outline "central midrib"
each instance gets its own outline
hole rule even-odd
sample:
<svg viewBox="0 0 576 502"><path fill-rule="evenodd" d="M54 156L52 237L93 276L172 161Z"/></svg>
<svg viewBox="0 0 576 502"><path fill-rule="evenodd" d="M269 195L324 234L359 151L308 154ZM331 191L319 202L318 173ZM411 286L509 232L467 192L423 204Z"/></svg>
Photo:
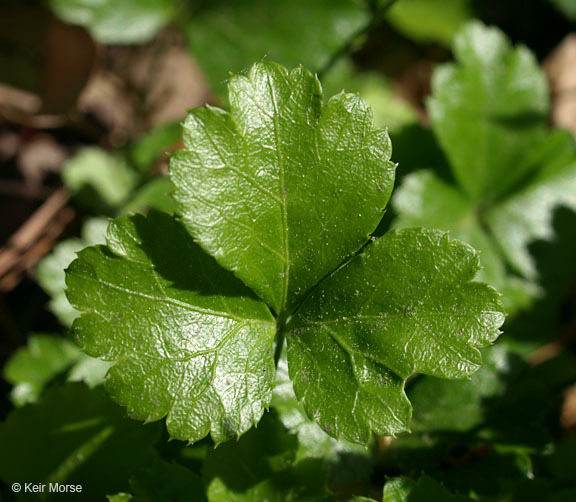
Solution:
<svg viewBox="0 0 576 502"><path fill-rule="evenodd" d="M273 91L272 83L270 79L270 74L267 77L270 96L274 109L273 119L275 143L276 143L276 154L279 172L279 179L281 195L282 225L283 252L284 256L282 281L283 279L282 297L277 314L279 315L285 310L288 296L288 292L290 265L289 237L288 230L287 204L285 186L285 167L282 160L281 143L279 139L279 129L278 122L279 110L275 95Z"/></svg>

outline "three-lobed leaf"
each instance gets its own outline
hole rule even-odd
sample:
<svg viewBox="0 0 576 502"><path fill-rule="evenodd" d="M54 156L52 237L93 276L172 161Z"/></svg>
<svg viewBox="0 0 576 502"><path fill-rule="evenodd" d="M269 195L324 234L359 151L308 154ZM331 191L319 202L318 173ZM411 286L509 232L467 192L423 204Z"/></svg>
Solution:
<svg viewBox="0 0 576 502"><path fill-rule="evenodd" d="M487 28L477 22L471 22L455 37L454 50L458 63L441 66L433 75L432 84L433 93L427 105L434 130L450 162L455 177L470 198L475 201L488 198L492 200L505 193L536 167L527 160L526 152L544 135L549 103L546 77L539 67L535 56L525 47L512 48L504 35L496 28Z"/></svg>
<svg viewBox="0 0 576 502"><path fill-rule="evenodd" d="M537 283L538 275L535 263L529 252L529 245L537 239L550 239L553 235L553 212L561 205L576 209L574 183L576 172L576 150L573 140L567 132L550 130L546 125L548 101L545 77L532 54L524 47L512 48L501 32L472 22L458 35L455 47L458 63L440 67L433 76L433 95L428 103L433 131L448 158L454 181L449 181L430 171L419 171L408 175L393 197L392 204L397 213L396 228L422 225L449 230L481 251L483 269L478 277L501 290L507 311L512 314L529 305L541 292Z"/></svg>
<svg viewBox="0 0 576 502"><path fill-rule="evenodd" d="M481 364L479 349L493 341L503 320L497 293L487 285L471 282L479 268L477 254L470 247L439 232L416 229L391 233L374 243L369 237L378 224L391 192L395 166L390 162L391 144L385 131L374 129L369 108L355 95L340 94L323 103L319 80L301 67L291 72L274 63L256 63L247 76L234 76L230 83L230 113L210 107L191 111L184 128L185 149L173 155L170 167L178 218L159 213L118 219L109 226L107 246L84 249L68 271L69 299L82 314L73 327L77 341L87 353L115 363L108 375L107 389L116 401L126 406L131 417L149 421L165 417L171 436L196 442L210 432L216 443L241 434L259 420L270 402L274 380L273 338L288 340L288 364L296 395L308 414L330 435L365 444L373 432L392 435L409 427L410 405L403 390L405 380L416 371L452 379L466 377Z"/></svg>

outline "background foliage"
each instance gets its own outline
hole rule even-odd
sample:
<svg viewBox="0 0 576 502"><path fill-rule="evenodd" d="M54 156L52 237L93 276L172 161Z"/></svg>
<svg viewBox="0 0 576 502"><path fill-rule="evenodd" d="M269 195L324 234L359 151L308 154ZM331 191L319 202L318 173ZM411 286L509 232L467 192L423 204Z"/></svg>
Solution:
<svg viewBox="0 0 576 502"><path fill-rule="evenodd" d="M3 375L0 409L0 499L19 499L9 488L14 481L82 483L86 500L223 500L546 501L561 502L576 499L576 410L575 311L576 107L573 100L575 3L571 0L506 1L436 0L239 1L121 0L6 1L0 8L0 211L0 316ZM218 280L245 295L245 287L188 241L183 226L172 218L208 180L177 186L166 176L168 154L179 148L185 110L209 104L234 110L239 104L225 92L232 73L246 75L252 64L265 59L293 68L301 64L319 76L325 100L343 90L354 93L371 106L375 127L387 127L392 142L391 161L398 163L394 195L373 237L384 236L378 245L410 248L404 239L414 226L447 231L480 251L479 279L499 289L508 317L496 346L482 349L484 366L465 381L440 380L437 373L417 368L405 385L413 410L410 432L390 438L361 431L367 447L329 436L310 418L315 407L300 405L288 375L288 364L300 364L302 371L318 371L299 354L279 353L275 386L255 391L263 400L255 415L265 414L256 429L248 419L240 428L241 439L213 447L228 435L206 437L207 423L192 433L159 422L144 424L130 419L104 392L103 383L108 378L108 392L132 408L132 415L149 421L156 418L120 385L111 364L87 355L70 339L70 326L81 310L113 307L133 331L153 321L148 306L136 308L125 298L95 291L66 298L64 272L82 248L105 243L108 218L121 217L108 229L108 244L116 255L113 260L104 247L83 251L72 269L87 276L95 272L145 281L146 264L123 263L119 256L141 252L114 235L137 236L168 276L185 276L182 249L188 248ZM272 376L273 347L266 326L270 312L251 296L236 296L231 309L262 322L244 347L262 347ZM324 285L327 296L354 283L354 277L345 273ZM169 294L180 301L218 301L176 289ZM300 314L301 331L316 314L314 298ZM105 340L85 339L87 354L102 355ZM177 241L173 257L162 262L162 242ZM218 112L196 111L192 117L205 122L218 120ZM389 265L381 256L375 271L365 270L367 281ZM346 382L336 381L343 395L328 395L329 404L345 398ZM285 299L270 293L266 299L278 312ZM358 241L351 226L336 229L348 239ZM105 271L96 254L106 255L115 264ZM193 445L170 440L170 435L198 440ZM351 304L343 302L333 312L343 313ZM120 274L112 267L133 267Z"/></svg>

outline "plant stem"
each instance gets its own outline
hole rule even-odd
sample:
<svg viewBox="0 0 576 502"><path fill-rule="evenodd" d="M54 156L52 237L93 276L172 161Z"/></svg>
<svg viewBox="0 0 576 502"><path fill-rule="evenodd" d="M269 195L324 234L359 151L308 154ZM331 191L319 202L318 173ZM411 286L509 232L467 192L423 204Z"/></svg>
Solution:
<svg viewBox="0 0 576 502"><path fill-rule="evenodd" d="M279 331L277 335L276 341L276 345L274 355L274 360L275 366L277 369L279 361L282 354L285 338L284 332L283 331Z"/></svg>
<svg viewBox="0 0 576 502"><path fill-rule="evenodd" d="M277 326L276 345L274 355L274 363L277 368L282 353L285 339L286 323L287 320L285 315L281 313L277 320Z"/></svg>

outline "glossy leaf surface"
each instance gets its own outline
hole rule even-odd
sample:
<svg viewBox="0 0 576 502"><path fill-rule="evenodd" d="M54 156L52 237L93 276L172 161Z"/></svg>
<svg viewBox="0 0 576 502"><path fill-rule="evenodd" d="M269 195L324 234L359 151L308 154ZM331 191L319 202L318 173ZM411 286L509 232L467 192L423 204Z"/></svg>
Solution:
<svg viewBox="0 0 576 502"><path fill-rule="evenodd" d="M494 286L503 294L503 303L507 312L513 313L529 304L539 293L538 287L534 284L508 273L505 261L498 243L491 234L486 231L486 227L478 213L477 207L463 191L441 179L429 169L412 173L405 178L401 186L396 190L391 204L398 215L393 225L398 228L421 226L449 230L452 236L468 243L480 251L481 269L478 274L478 279Z"/></svg>
<svg viewBox="0 0 576 502"><path fill-rule="evenodd" d="M167 416L166 423L172 437L196 441L210 432L217 443L240 434L257 422L270 401L273 382L272 342L274 333L274 322L266 306L259 301L233 276L219 267L194 244L182 226L169 216L161 213L153 213L147 218L140 216L120 218L111 224L108 234L108 247L87 248L71 266L67 278L70 302L84 314L73 324L76 340L89 355L116 362L108 374L107 390L115 400L127 407L130 416L151 422Z"/></svg>
<svg viewBox="0 0 576 502"><path fill-rule="evenodd" d="M157 213L114 220L108 230L107 247L86 248L68 270L69 299L83 313L73 326L76 339L87 354L115 363L108 374L107 388L116 401L126 406L131 417L151 421L165 417L170 436L195 442L210 432L216 443L242 434L258 421L270 403L274 379L273 338L288 337L288 365L296 396L310 418L333 437L366 445L372 433L393 434L408 429L411 409L404 393L405 379L419 372L446 378L464 378L481 366L479 348L493 342L504 319L496 292L486 285L471 282L479 268L475 250L436 231L393 232L378 241L369 237L380 221L392 188L395 165L390 162L391 147L387 132L374 128L369 107L355 95L341 93L324 102L318 79L301 67L290 72L275 63L256 63L247 76L234 76L229 84L231 112L209 107L191 111L184 127L185 149L173 154L170 167L178 216ZM304 443L298 454L302 461L316 459ZM335 444L321 441L316 444L331 450Z"/></svg>
<svg viewBox="0 0 576 502"><path fill-rule="evenodd" d="M415 372L446 378L464 378L481 366L480 349L495 340L504 319L496 291L483 284L471 282L480 267L477 253L467 245L450 239L443 232L409 229L386 234L324 282L310 295L288 325L288 361L295 392L309 414L331 435L362 443L367 441L372 431L382 435L392 435L408 429L411 409L403 390L405 379Z"/></svg>
<svg viewBox="0 0 576 502"><path fill-rule="evenodd" d="M196 109L189 114L184 127L185 150L181 150L172 157L170 166L178 212L192 235L223 266L236 274L277 312L293 308L305 292L362 246L380 220L392 189L395 166L390 161L391 147L386 131L373 129L370 109L356 95L340 94L331 98L323 105L320 84L312 74L302 68L291 71L272 63L258 63L253 66L248 76L234 76L229 85L231 113L213 108Z"/></svg>

